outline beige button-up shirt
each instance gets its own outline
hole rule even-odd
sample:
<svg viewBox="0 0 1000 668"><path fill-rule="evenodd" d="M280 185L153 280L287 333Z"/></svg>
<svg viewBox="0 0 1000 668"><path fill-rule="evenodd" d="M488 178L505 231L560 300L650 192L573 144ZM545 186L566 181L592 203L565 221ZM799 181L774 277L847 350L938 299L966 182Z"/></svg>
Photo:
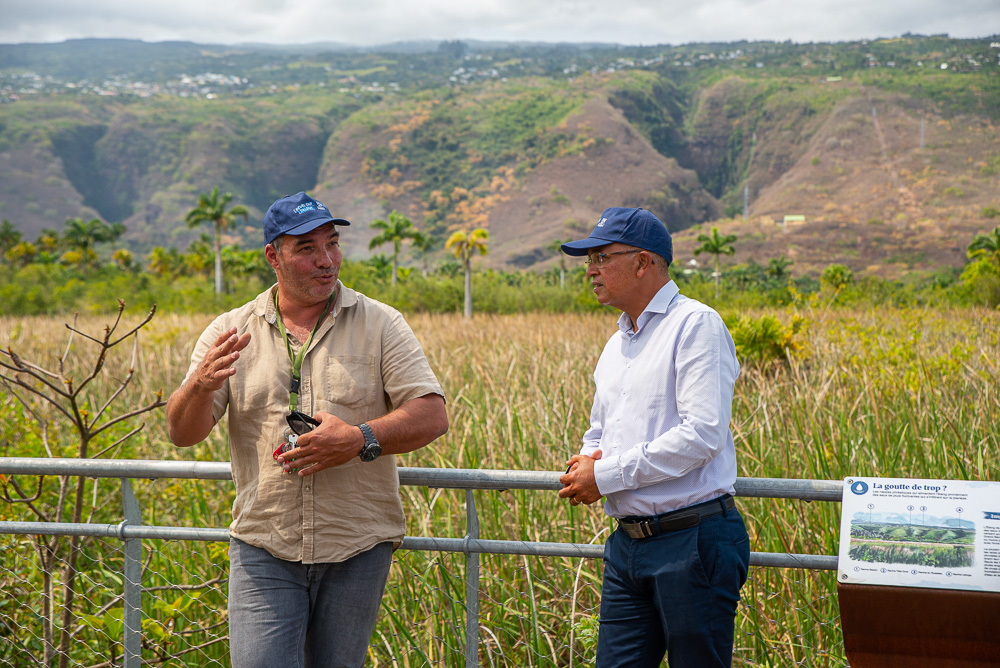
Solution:
<svg viewBox="0 0 1000 668"><path fill-rule="evenodd" d="M216 422L228 411L229 442L233 476L236 488L231 535L283 559L311 563L340 562L388 540L398 547L404 535L404 520L394 456L385 455L368 464L355 457L349 463L304 477L284 473L271 455L284 440L292 365L278 327L273 286L250 303L217 317L198 339L188 372L190 378L213 342L227 329L235 326L239 335L249 332L252 340L241 354L237 372L215 393L213 412ZM417 397L443 392L412 331L397 310L338 284L339 293L332 311L315 334L302 364L298 409L311 415L324 410L352 424L373 420Z"/></svg>

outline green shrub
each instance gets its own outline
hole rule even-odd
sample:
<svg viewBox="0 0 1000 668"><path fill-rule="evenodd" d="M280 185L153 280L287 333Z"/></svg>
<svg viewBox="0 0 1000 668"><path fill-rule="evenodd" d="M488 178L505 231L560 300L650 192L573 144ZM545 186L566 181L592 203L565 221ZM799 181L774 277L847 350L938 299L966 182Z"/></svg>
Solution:
<svg viewBox="0 0 1000 668"><path fill-rule="evenodd" d="M758 318L747 316L738 317L729 327L741 362L759 368L765 368L787 361L790 355L801 350L802 345L795 337L803 328L806 321L798 316L794 316L790 324L786 326L775 315L765 315Z"/></svg>

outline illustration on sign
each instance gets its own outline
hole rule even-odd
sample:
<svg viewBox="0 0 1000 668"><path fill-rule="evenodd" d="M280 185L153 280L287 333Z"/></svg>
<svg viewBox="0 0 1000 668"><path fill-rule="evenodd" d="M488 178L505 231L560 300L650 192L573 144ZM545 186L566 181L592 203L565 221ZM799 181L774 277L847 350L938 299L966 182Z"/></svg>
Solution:
<svg viewBox="0 0 1000 668"><path fill-rule="evenodd" d="M878 478L846 478L844 487L838 576L841 582L991 591L1000 591L1000 483Z"/></svg>

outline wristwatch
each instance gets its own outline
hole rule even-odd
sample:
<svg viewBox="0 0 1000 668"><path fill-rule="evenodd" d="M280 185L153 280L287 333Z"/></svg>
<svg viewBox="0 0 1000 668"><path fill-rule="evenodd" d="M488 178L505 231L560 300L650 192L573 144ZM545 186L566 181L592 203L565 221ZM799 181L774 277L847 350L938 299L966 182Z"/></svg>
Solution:
<svg viewBox="0 0 1000 668"><path fill-rule="evenodd" d="M378 458L382 452L382 448L370 427L367 423L362 423L357 425L362 432L365 439L365 443L359 454L360 459L365 462L371 462Z"/></svg>

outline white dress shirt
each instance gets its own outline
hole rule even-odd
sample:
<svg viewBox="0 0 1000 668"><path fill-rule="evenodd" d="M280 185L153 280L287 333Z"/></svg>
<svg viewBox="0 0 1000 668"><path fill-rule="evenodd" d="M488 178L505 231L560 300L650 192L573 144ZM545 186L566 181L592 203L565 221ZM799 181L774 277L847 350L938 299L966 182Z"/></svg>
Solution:
<svg viewBox="0 0 1000 668"><path fill-rule="evenodd" d="M600 448L603 457L594 464L597 487L606 498L605 511L613 517L658 515L732 493L737 471L734 442L730 428L734 384L740 370L732 337L718 313L704 304L680 295L677 285L671 280L656 294L639 317L634 330L629 316L623 313L618 322L620 332L613 335L604 348L594 373L596 388L589 429L584 433L582 454L591 455Z"/></svg>

